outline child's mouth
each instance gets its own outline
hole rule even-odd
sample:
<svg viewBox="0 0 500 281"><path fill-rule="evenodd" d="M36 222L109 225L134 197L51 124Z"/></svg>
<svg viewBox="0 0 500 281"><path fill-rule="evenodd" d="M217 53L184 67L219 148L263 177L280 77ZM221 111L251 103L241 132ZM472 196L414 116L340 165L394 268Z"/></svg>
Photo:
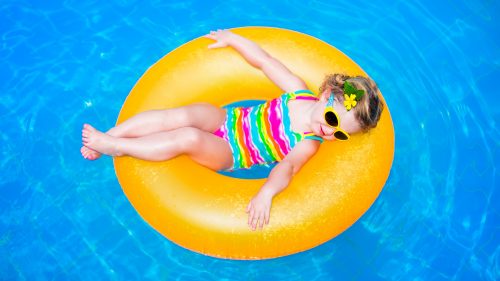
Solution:
<svg viewBox="0 0 500 281"><path fill-rule="evenodd" d="M321 124L320 126L320 130L323 136L325 135L324 131L323 130Z"/></svg>

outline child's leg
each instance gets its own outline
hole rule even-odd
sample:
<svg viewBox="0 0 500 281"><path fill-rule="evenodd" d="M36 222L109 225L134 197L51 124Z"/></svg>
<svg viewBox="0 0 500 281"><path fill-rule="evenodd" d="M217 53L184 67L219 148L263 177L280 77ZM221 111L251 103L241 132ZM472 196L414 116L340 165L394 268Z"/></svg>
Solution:
<svg viewBox="0 0 500 281"><path fill-rule="evenodd" d="M162 110L151 110L139 113L107 131L106 133L112 136L119 137L139 137L162 131L168 131L183 127L194 127L205 131L212 132L218 129L217 124L221 124L220 120L225 118L225 110L207 103L197 103L190 105Z"/></svg>
<svg viewBox="0 0 500 281"><path fill-rule="evenodd" d="M232 153L229 145L222 139L208 132L196 128L188 127L181 128L165 132L160 132L137 138L116 138L98 131L91 126L84 135L84 145L105 154L117 156L129 155L138 158L151 161L162 161L171 159L182 154L186 154L200 164L214 170L219 170L229 168L232 164Z"/></svg>
<svg viewBox="0 0 500 281"><path fill-rule="evenodd" d="M115 127L112 128L105 133L115 137L139 137L159 132L172 130L183 127L193 127L210 132L217 130L225 119L225 110L207 103L198 103L190 105L162 110L151 110L139 113L131 117ZM83 146L81 152L84 158L91 160L95 160L100 157L100 153L87 147Z"/></svg>

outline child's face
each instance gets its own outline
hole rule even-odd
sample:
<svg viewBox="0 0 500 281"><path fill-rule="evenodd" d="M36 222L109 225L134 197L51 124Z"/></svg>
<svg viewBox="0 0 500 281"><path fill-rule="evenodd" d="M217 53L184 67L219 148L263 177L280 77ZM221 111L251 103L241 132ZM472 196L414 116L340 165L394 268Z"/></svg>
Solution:
<svg viewBox="0 0 500 281"><path fill-rule="evenodd" d="M314 134L321 136L324 140L328 140L330 141L336 139L333 135L335 128L330 127L326 122L324 116L324 111L327 105L327 102L330 95L328 88L322 93L318 102L317 107L313 113L312 128ZM347 111L343 104L335 98L333 107L337 113L339 117L340 121L340 127L349 134L351 135L362 130L359 123L355 117L353 110Z"/></svg>

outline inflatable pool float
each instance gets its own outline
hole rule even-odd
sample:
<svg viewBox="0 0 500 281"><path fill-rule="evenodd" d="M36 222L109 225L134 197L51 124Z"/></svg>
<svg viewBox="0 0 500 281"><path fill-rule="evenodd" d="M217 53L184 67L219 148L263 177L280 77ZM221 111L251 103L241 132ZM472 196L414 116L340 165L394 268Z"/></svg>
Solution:
<svg viewBox="0 0 500 281"><path fill-rule="evenodd" d="M279 257L307 250L326 242L343 232L364 214L375 200L387 180L394 156L394 132L389 110L384 100L385 109L376 128L365 134L355 134L346 142L323 142L319 151L296 175L287 189L274 197L268 225L254 231L247 225L248 217L245 208L264 183L266 179L243 179L225 176L197 164L185 156L164 162L150 162L128 157L114 157L114 163L116 174L126 196L143 219L164 236L178 245L196 252L215 257L233 259L262 259ZM119 114L117 124L142 111L187 105L196 102L209 102L215 105L222 106L242 100L263 100L275 98L283 92L260 71L248 64L241 55L231 48L207 49L215 41L200 37L181 46L167 54L146 71L129 94ZM303 79L311 90L316 93L325 75L332 73L344 73L350 75L366 75L360 67L340 51L325 42L305 34L289 30L265 27L245 27L230 29L235 33L255 41L272 56L280 60L294 73Z"/></svg>

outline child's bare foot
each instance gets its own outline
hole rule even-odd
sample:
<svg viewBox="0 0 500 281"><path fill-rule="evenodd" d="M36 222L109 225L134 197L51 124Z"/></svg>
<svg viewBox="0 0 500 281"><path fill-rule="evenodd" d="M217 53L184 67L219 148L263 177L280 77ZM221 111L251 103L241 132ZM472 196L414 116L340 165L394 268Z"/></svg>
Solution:
<svg viewBox="0 0 500 281"><path fill-rule="evenodd" d="M116 147L116 139L113 137L99 131L94 128L88 124L84 124L82 132L82 139L83 143L86 147L98 152L108 155L113 156L121 156L118 151Z"/></svg>
<svg viewBox="0 0 500 281"><path fill-rule="evenodd" d="M84 158L88 160L95 160L101 157L102 154L96 151L85 146L82 146L81 149L81 153Z"/></svg>

